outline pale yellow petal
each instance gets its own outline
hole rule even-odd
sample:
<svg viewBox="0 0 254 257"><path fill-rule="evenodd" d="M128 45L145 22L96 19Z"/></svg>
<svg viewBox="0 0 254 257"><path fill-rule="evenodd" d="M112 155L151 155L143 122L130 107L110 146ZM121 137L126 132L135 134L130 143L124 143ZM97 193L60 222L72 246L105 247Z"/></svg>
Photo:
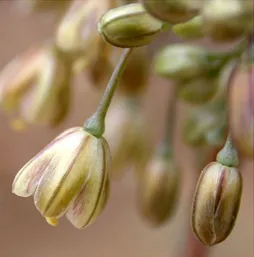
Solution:
<svg viewBox="0 0 254 257"><path fill-rule="evenodd" d="M100 213L104 207L108 193L107 191L105 194L105 189L108 178L108 168L110 160L110 155L107 142L102 138L102 144L96 153L97 161L90 167L91 171L90 177L82 191L72 203L68 210L66 215L68 220L77 228L83 228L90 224ZM109 185L107 185L106 191L109 190Z"/></svg>
<svg viewBox="0 0 254 257"><path fill-rule="evenodd" d="M36 206L42 215L50 217L59 217L65 212L68 206L75 196L79 193L89 177L92 167L97 163L98 157L98 152L101 147L100 139L98 139L87 133L83 130L81 133L75 133L65 137L62 139L58 149L48 168L47 172L43 176L37 189L34 198Z"/></svg>

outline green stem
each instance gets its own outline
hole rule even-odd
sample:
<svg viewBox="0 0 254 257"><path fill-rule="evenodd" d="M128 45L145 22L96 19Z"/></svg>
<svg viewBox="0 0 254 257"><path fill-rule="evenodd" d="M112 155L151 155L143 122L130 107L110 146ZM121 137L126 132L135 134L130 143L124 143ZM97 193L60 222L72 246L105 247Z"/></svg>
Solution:
<svg viewBox="0 0 254 257"><path fill-rule="evenodd" d="M225 144L223 148L219 152L217 155L216 160L223 165L231 167L237 167L239 164L238 154L236 149L233 144L232 139L230 134L229 133Z"/></svg>
<svg viewBox="0 0 254 257"><path fill-rule="evenodd" d="M105 118L112 99L116 89L119 81L126 66L127 61L132 51L132 48L126 48L123 52L118 64L117 65L111 77L104 93L98 107L96 111L84 124L84 130L88 132L98 138L102 136L105 130Z"/></svg>
<svg viewBox="0 0 254 257"><path fill-rule="evenodd" d="M175 84L173 87L173 90L171 90L171 95L167 112L166 122L163 140L162 141L159 147L158 154L159 154L165 157L165 158L172 157L173 153L173 148L174 128L176 117L176 115L177 91Z"/></svg>

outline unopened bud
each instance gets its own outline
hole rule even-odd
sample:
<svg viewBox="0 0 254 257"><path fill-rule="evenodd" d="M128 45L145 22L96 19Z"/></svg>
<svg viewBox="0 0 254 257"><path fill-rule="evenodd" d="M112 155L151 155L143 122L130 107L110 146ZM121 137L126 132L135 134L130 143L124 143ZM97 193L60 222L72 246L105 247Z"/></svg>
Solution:
<svg viewBox="0 0 254 257"><path fill-rule="evenodd" d="M210 36L213 40L225 42L230 41L236 40L242 37L253 29L253 0L209 0L204 2L204 7L202 12L204 33Z"/></svg>
<svg viewBox="0 0 254 257"><path fill-rule="evenodd" d="M154 16L161 20L168 22L172 24L175 24L187 21L188 20L195 16L198 12L201 5L200 6L201 1L177 0L142 0L142 3L149 13Z"/></svg>
<svg viewBox="0 0 254 257"><path fill-rule="evenodd" d="M178 95L180 99L182 99L187 102L193 104L203 104L209 101L215 94L218 87L218 83L217 83L216 79L215 79L211 77L201 77L188 81L182 81L177 84Z"/></svg>
<svg viewBox="0 0 254 257"><path fill-rule="evenodd" d="M157 56L155 60L155 69L158 74L164 77L175 79L190 79L201 76L206 74L208 68L207 65L206 58L207 52L203 49L199 47L195 46L179 44L172 45L172 44L163 49Z"/></svg>
<svg viewBox="0 0 254 257"><path fill-rule="evenodd" d="M202 172L197 185L194 197L192 211L192 227L194 232L197 237L204 245L211 246L219 243L225 240L229 235L234 227L235 222L238 214L242 192L242 178L240 172L235 168L225 166L217 162L214 162L207 165Z"/></svg>
<svg viewBox="0 0 254 257"><path fill-rule="evenodd" d="M151 225L155 226L159 226L165 223L175 212L177 202L179 194L180 173L178 169L174 163L169 156L159 156L154 157L149 163L147 168L140 177L139 198L140 210L145 219L147 219Z"/></svg>
<svg viewBox="0 0 254 257"><path fill-rule="evenodd" d="M184 23L181 23L173 26L172 29L174 33L178 36L184 38L182 39L188 40L202 38L204 37L204 34L202 30L202 18L201 16L197 16Z"/></svg>
<svg viewBox="0 0 254 257"><path fill-rule="evenodd" d="M128 48L141 46L146 45L152 42L157 34L161 31L163 23L149 15L146 11L141 4L135 3L121 6L110 10L102 16L98 24L98 30L102 37L108 42L113 45L124 48Z"/></svg>

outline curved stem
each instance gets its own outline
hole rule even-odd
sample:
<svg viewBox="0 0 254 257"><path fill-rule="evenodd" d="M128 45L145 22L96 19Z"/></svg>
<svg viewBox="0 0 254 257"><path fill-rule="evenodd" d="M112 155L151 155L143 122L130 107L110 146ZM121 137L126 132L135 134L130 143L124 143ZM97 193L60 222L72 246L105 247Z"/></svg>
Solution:
<svg viewBox="0 0 254 257"><path fill-rule="evenodd" d="M109 107L116 89L119 81L125 68L128 58L132 52L132 48L126 48L123 52L119 62L116 67L111 77L104 93L98 107L96 111L84 124L84 130L88 132L98 138L102 136L105 130L105 118Z"/></svg>

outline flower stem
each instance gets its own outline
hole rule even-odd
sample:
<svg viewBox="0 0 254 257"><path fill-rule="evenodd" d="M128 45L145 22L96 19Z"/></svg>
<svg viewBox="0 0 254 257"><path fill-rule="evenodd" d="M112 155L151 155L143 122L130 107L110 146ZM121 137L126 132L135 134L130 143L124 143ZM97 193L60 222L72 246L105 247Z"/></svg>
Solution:
<svg viewBox="0 0 254 257"><path fill-rule="evenodd" d="M230 134L229 133L225 144L221 151L217 154L216 160L223 165L231 167L237 167L239 164L238 154L236 149L233 144L232 139Z"/></svg>
<svg viewBox="0 0 254 257"><path fill-rule="evenodd" d="M173 155L173 148L174 128L176 117L176 112L177 98L176 94L177 94L176 86L174 84L173 88L170 93L171 95L167 112L166 123L165 127L164 136L158 151L161 155L165 156L165 158L172 157Z"/></svg>
<svg viewBox="0 0 254 257"><path fill-rule="evenodd" d="M116 89L119 81L126 66L127 61L129 56L130 56L132 49L133 48L126 48L123 52L118 64L117 65L111 77L104 93L98 107L96 111L84 124L84 130L99 138L100 137L102 136L105 130L105 118L112 99Z"/></svg>

